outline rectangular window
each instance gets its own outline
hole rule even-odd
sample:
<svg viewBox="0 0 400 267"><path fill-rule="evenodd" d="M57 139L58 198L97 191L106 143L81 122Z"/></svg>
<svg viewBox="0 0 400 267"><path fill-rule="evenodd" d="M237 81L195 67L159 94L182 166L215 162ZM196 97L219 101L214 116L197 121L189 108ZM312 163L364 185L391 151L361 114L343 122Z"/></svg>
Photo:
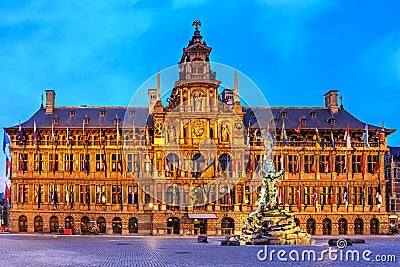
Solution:
<svg viewBox="0 0 400 267"><path fill-rule="evenodd" d="M80 203L83 203L85 205L90 203L90 185L80 185Z"/></svg>
<svg viewBox="0 0 400 267"><path fill-rule="evenodd" d="M71 172L73 171L74 159L74 154L65 154L64 157L64 171L68 171Z"/></svg>
<svg viewBox="0 0 400 267"><path fill-rule="evenodd" d="M145 154L144 157L144 171L148 173L151 173L152 169L151 171L151 165L150 156L149 154Z"/></svg>
<svg viewBox="0 0 400 267"><path fill-rule="evenodd" d="M250 186L245 186L245 200L244 198L245 204L249 205L251 200L251 197Z"/></svg>
<svg viewBox="0 0 400 267"><path fill-rule="evenodd" d="M58 166L59 160L59 154L49 154L49 160L48 164L49 168L49 171L57 171L59 170ZM54 156L54 161L53 159Z"/></svg>
<svg viewBox="0 0 400 267"><path fill-rule="evenodd" d="M35 170L36 171L43 171L43 154L39 153L37 153L35 154L34 155L35 164L34 162Z"/></svg>
<svg viewBox="0 0 400 267"><path fill-rule="evenodd" d="M121 165L122 161L122 159L121 161L122 155L120 154L111 154L111 168L112 172L117 172L122 171Z"/></svg>
<svg viewBox="0 0 400 267"><path fill-rule="evenodd" d="M340 186L338 187L337 188L336 203L339 205L343 205L344 203L344 197L345 187L341 186Z"/></svg>
<svg viewBox="0 0 400 267"><path fill-rule="evenodd" d="M149 204L150 202L150 195L149 194L145 194L145 204Z"/></svg>
<svg viewBox="0 0 400 267"><path fill-rule="evenodd" d="M358 205L362 205L362 188L363 190L362 186L354 186L353 189L353 204Z"/></svg>
<svg viewBox="0 0 400 267"><path fill-rule="evenodd" d="M128 186L128 204L138 204L138 187L136 186Z"/></svg>
<svg viewBox="0 0 400 267"><path fill-rule="evenodd" d="M374 194L374 188L372 187L368 187L368 205L372 205L374 204L374 200L376 196L376 194Z"/></svg>
<svg viewBox="0 0 400 267"><path fill-rule="evenodd" d="M374 168L378 158L376 157L378 156L372 155L368 155L367 158L367 165L368 173L374 173Z"/></svg>
<svg viewBox="0 0 400 267"><path fill-rule="evenodd" d="M28 171L28 154L24 153L20 153L19 155L18 170L20 172Z"/></svg>
<svg viewBox="0 0 400 267"><path fill-rule="evenodd" d="M117 204L118 201L118 204L122 204L122 186L120 185L113 185L112 188L112 204Z"/></svg>
<svg viewBox="0 0 400 267"><path fill-rule="evenodd" d="M323 205L329 205L329 199L330 191L330 187L326 186L322 187L319 188L320 196L320 204Z"/></svg>
<svg viewBox="0 0 400 267"><path fill-rule="evenodd" d="M304 189L305 205L311 205L315 204L313 202L313 187L311 186L305 186Z"/></svg>
<svg viewBox="0 0 400 267"><path fill-rule="evenodd" d="M96 204L106 204L106 186L104 185L96 185Z"/></svg>
<svg viewBox="0 0 400 267"><path fill-rule="evenodd" d="M328 168L329 170L329 164L328 166L329 160L329 155L320 155L319 162L319 172L322 173L327 173L329 172Z"/></svg>
<svg viewBox="0 0 400 267"><path fill-rule="evenodd" d="M304 158L304 172L306 173L310 173L315 172L314 157L313 155L305 155Z"/></svg>
<svg viewBox="0 0 400 267"><path fill-rule="evenodd" d="M90 171L90 154L80 154L80 171L88 171L86 172ZM97 162L96 164L96 171L97 169ZM98 155L100 154L96 154L96 156Z"/></svg>
<svg viewBox="0 0 400 267"><path fill-rule="evenodd" d="M360 173L362 172L361 159L362 156L360 155L353 155L352 158L352 172L355 173Z"/></svg>
<svg viewBox="0 0 400 267"><path fill-rule="evenodd" d="M39 204L39 203L43 204L44 202L44 186L41 184L35 184L34 187L34 203Z"/></svg>
<svg viewBox="0 0 400 267"><path fill-rule="evenodd" d="M129 154L131 153L127 154L127 164L128 172L132 172L130 173L134 172L133 165L134 167L133 162L133 154Z"/></svg>
<svg viewBox="0 0 400 267"><path fill-rule="evenodd" d="M291 173L298 173L297 166L298 155L288 155L288 164L289 164L288 168L288 172Z"/></svg>
<svg viewBox="0 0 400 267"><path fill-rule="evenodd" d="M346 172L345 171L345 155L336 155L335 162L335 171L337 174L342 173Z"/></svg>
<svg viewBox="0 0 400 267"><path fill-rule="evenodd" d="M297 186L290 186L289 189L289 200L288 198L289 205L296 205L297 203L296 198L297 190Z"/></svg>

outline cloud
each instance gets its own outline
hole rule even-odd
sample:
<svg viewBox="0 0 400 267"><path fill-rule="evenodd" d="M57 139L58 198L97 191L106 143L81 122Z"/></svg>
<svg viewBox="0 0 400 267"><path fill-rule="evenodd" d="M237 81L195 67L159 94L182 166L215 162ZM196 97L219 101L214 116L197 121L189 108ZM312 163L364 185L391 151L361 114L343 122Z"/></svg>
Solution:
<svg viewBox="0 0 400 267"><path fill-rule="evenodd" d="M335 0L322 1L316 0L305 0L301 1L283 0L259 0L258 3L262 11L263 15L260 15L259 24L265 25L260 35L260 36L264 35L264 44L277 52L279 57L285 61L290 60L306 50L306 45L311 40L312 32L307 28L307 24L312 21L317 17L327 11L336 8L337 4Z"/></svg>

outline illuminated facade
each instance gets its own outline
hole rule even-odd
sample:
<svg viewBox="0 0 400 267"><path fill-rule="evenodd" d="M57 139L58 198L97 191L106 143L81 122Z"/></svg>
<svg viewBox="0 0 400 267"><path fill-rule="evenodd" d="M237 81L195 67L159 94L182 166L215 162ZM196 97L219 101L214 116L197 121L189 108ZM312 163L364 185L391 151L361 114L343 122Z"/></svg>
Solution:
<svg viewBox="0 0 400 267"><path fill-rule="evenodd" d="M167 106L161 102L159 76L157 88L148 90L149 103L147 107L97 107L75 106L62 107L55 104L55 91L46 90L46 103L29 119L19 126L5 128L11 139L12 172L11 181L12 194L10 216L10 232L56 232L61 228L72 228L73 221L97 220L103 233L142 234L240 234L245 218L256 206L260 184L253 181L262 159L263 145L257 137L260 126L254 115L270 108L242 106L239 97L239 82L236 74L234 78L234 88L221 90L215 72L211 70L209 59L211 48L206 46L195 23L196 29L181 58L179 77L173 88ZM279 184L281 206L296 213L296 219L302 228L313 234L375 234L388 229L388 214L386 210L386 196L378 206L377 191L386 192L382 165L383 155L387 150L386 144L377 140L380 128L369 124L369 149L361 139L365 124L353 116L338 103L338 92L333 90L325 94L325 105L321 107L272 107L271 130L275 135L275 169L285 168L284 180ZM216 181L204 191L202 186L212 183L223 171L227 177L236 177L238 181L230 186ZM349 124L351 148L347 148L343 137ZM213 152L216 159L210 162L210 156ZM283 138L283 121L287 138ZM386 136L394 131L386 129ZM196 160L194 166L187 160ZM125 121L133 122L129 128ZM38 135L35 139L34 124Z"/></svg>

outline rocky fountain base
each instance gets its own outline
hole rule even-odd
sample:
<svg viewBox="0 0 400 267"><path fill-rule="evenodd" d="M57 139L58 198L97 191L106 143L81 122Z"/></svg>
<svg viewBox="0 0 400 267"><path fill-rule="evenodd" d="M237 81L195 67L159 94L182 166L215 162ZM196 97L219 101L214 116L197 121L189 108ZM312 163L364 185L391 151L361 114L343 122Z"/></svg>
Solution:
<svg viewBox="0 0 400 267"><path fill-rule="evenodd" d="M301 231L294 221L293 214L285 210L275 209L277 210L259 211L255 211L250 214L245 223L241 235L235 238L239 243L241 245L307 245L311 244L311 235L305 232Z"/></svg>

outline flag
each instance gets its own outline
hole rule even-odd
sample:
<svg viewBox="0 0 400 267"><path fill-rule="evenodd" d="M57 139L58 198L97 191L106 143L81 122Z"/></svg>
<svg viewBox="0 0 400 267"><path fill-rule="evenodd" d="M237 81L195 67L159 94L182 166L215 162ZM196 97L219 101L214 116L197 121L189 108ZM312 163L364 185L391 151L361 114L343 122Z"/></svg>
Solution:
<svg viewBox="0 0 400 267"><path fill-rule="evenodd" d="M283 198L282 187L279 188L278 205L279 204L283 204Z"/></svg>
<svg viewBox="0 0 400 267"><path fill-rule="evenodd" d="M72 143L69 136L69 123L67 120L66 138L67 144L67 146L71 146L72 144Z"/></svg>
<svg viewBox="0 0 400 267"><path fill-rule="evenodd" d="M82 194L83 205L84 205L85 207L87 198L86 195L86 185L81 186L83 187Z"/></svg>
<svg viewBox="0 0 400 267"><path fill-rule="evenodd" d="M376 197L377 201L378 209L380 209L382 202L381 187L380 181L379 181L377 189Z"/></svg>
<svg viewBox="0 0 400 267"><path fill-rule="evenodd" d="M316 208L318 205L318 192L317 187L314 187L313 199L313 203Z"/></svg>
<svg viewBox="0 0 400 267"><path fill-rule="evenodd" d="M321 148L321 139L320 139L318 127L316 127L315 131L315 135L313 136L313 140L317 142L315 144L316 148Z"/></svg>
<svg viewBox="0 0 400 267"><path fill-rule="evenodd" d="M119 129L119 120L117 115L116 118L116 124L117 130L116 128L117 132L117 145L119 144L121 140L119 139L121 139Z"/></svg>
<svg viewBox="0 0 400 267"><path fill-rule="evenodd" d="M365 189L365 185L364 185L361 193L361 197L362 205L365 206L366 198Z"/></svg>
<svg viewBox="0 0 400 267"><path fill-rule="evenodd" d="M10 186L9 188L6 182L5 190L4 203L6 208L9 208L9 200L11 197Z"/></svg>
<svg viewBox="0 0 400 267"><path fill-rule="evenodd" d="M135 188L133 184L132 187L132 204L135 204Z"/></svg>
<svg viewBox="0 0 400 267"><path fill-rule="evenodd" d="M201 175L202 178L210 178L214 177L214 161L211 161L208 165L207 167Z"/></svg>
<svg viewBox="0 0 400 267"><path fill-rule="evenodd" d="M228 180L228 189L227 196L228 200L227 198L228 203L227 203L229 208L232 206L231 195L230 183Z"/></svg>
<svg viewBox="0 0 400 267"><path fill-rule="evenodd" d="M294 170L293 173L295 176L299 171L299 157L297 154L296 159Z"/></svg>
<svg viewBox="0 0 400 267"><path fill-rule="evenodd" d="M206 188L205 190L206 187L204 183L204 182L203 180L202 187L202 191L203 203L206 204L208 203L208 196L206 192Z"/></svg>
<svg viewBox="0 0 400 267"><path fill-rule="evenodd" d="M23 165L22 154L19 154L19 172L23 172L24 170Z"/></svg>
<svg viewBox="0 0 400 267"><path fill-rule="evenodd" d="M41 200L41 187L39 183L38 188L38 200L37 202L38 206L38 210L40 208Z"/></svg>
<svg viewBox="0 0 400 267"><path fill-rule="evenodd" d="M19 197L20 203L22 203L23 205L24 201L24 193L23 191L24 187L21 183L19 186Z"/></svg>
<svg viewBox="0 0 400 267"><path fill-rule="evenodd" d="M118 185L116 189L115 200L116 204L116 208L119 209L119 194Z"/></svg>
<svg viewBox="0 0 400 267"><path fill-rule="evenodd" d="M348 184L347 184L344 190L344 199L343 201L346 206L348 206L349 202L348 204Z"/></svg>
<svg viewBox="0 0 400 267"><path fill-rule="evenodd" d="M380 150L378 150L378 153L376 161L374 167L374 174L378 173L380 169L381 166L380 161Z"/></svg>
<svg viewBox="0 0 400 267"><path fill-rule="evenodd" d="M281 140L283 141L284 145L287 145L288 143L287 135L286 132L284 120L282 124L281 135Z"/></svg>
<svg viewBox="0 0 400 267"><path fill-rule="evenodd" d="M253 156L250 152L249 158L246 169L247 172L249 172L253 171L252 164L253 166L252 158Z"/></svg>
<svg viewBox="0 0 400 267"><path fill-rule="evenodd" d="M54 125L52 121L52 128L51 139L53 145L55 140L54 129Z"/></svg>
<svg viewBox="0 0 400 267"><path fill-rule="evenodd" d="M316 173L316 157L315 156L311 156L312 158L312 164L310 172L312 173Z"/></svg>
<svg viewBox="0 0 400 267"><path fill-rule="evenodd" d="M6 179L8 176L9 170L10 168L10 175L11 173L11 169L12 167L11 162L6 154L6 169L5 174L6 172Z"/></svg>
<svg viewBox="0 0 400 267"><path fill-rule="evenodd" d="M82 135L83 145L86 146L86 140L85 125L85 120L83 120L82 125Z"/></svg>
<svg viewBox="0 0 400 267"><path fill-rule="evenodd" d="M177 188L176 184L173 184L172 189L172 204L173 206L177 205ZM204 181L203 184L204 186Z"/></svg>
<svg viewBox="0 0 400 267"><path fill-rule="evenodd" d="M190 197L191 205L194 206L196 198L195 191L195 186L194 188L192 182L190 185L190 192L191 190L190 195Z"/></svg>
<svg viewBox="0 0 400 267"><path fill-rule="evenodd" d="M332 148L335 148L335 143L333 133L331 130L330 137L330 141Z"/></svg>
<svg viewBox="0 0 400 267"><path fill-rule="evenodd" d="M33 124L34 136L33 135L34 139L34 143L35 149L37 145L38 135L36 125L36 124L35 120Z"/></svg>
<svg viewBox="0 0 400 267"><path fill-rule="evenodd" d="M368 148L370 147L368 139L368 124L366 123L364 132L362 138L362 139L365 143L366 147Z"/></svg>
<svg viewBox="0 0 400 267"><path fill-rule="evenodd" d="M329 153L328 160L328 165L327 163L328 167L328 172L332 172L332 164L331 153Z"/></svg>
<svg viewBox="0 0 400 267"><path fill-rule="evenodd" d="M381 144L384 144L385 142L385 134L384 123L383 121L379 136L379 140Z"/></svg>
<svg viewBox="0 0 400 267"><path fill-rule="evenodd" d="M282 149L280 152L280 168L281 170L284 169L284 160L282 152Z"/></svg>
<svg viewBox="0 0 400 267"><path fill-rule="evenodd" d="M333 187L331 184L330 188L329 203L331 207L333 207L334 201Z"/></svg>
<svg viewBox="0 0 400 267"><path fill-rule="evenodd" d="M300 186L298 186L298 191L297 189L296 197L297 207L298 211L301 211L301 199L300 190Z"/></svg>
<svg viewBox="0 0 400 267"><path fill-rule="evenodd" d="M361 167L361 172L363 176L365 173L365 158L364 149L362 152L360 163Z"/></svg>
<svg viewBox="0 0 400 267"><path fill-rule="evenodd" d="M347 174L347 153L345 153L344 164L343 168L342 173L346 172Z"/></svg>
<svg viewBox="0 0 400 267"><path fill-rule="evenodd" d="M6 153L6 148L7 144L10 145L10 140L8 135L4 130L3 141L3 152Z"/></svg>
<svg viewBox="0 0 400 267"><path fill-rule="evenodd" d="M37 186L34 185L34 191L33 204L36 205L37 205L37 203L38 193L37 195L38 191L36 189Z"/></svg>
<svg viewBox="0 0 400 267"><path fill-rule="evenodd" d="M66 188L66 190L65 201L68 205L70 201L69 191L69 187L67 183Z"/></svg>
<svg viewBox="0 0 400 267"><path fill-rule="evenodd" d="M53 184L50 184L50 200L53 207L55 205L54 198L54 188Z"/></svg>
<svg viewBox="0 0 400 267"><path fill-rule="evenodd" d="M294 128L294 131L298 133L299 135L300 133L300 132L302 125L302 116L300 116L299 123L298 127Z"/></svg>
<svg viewBox="0 0 400 267"><path fill-rule="evenodd" d="M247 132L246 143L247 147L250 147L250 118L249 120Z"/></svg>
<svg viewBox="0 0 400 267"><path fill-rule="evenodd" d="M23 140L23 132L21 124L19 124L18 139L18 141L22 142Z"/></svg>
<svg viewBox="0 0 400 267"><path fill-rule="evenodd" d="M347 124L346 129L345 136L344 134L344 139L346 142L346 149L352 148L351 147L351 139L349 127L349 124Z"/></svg>

